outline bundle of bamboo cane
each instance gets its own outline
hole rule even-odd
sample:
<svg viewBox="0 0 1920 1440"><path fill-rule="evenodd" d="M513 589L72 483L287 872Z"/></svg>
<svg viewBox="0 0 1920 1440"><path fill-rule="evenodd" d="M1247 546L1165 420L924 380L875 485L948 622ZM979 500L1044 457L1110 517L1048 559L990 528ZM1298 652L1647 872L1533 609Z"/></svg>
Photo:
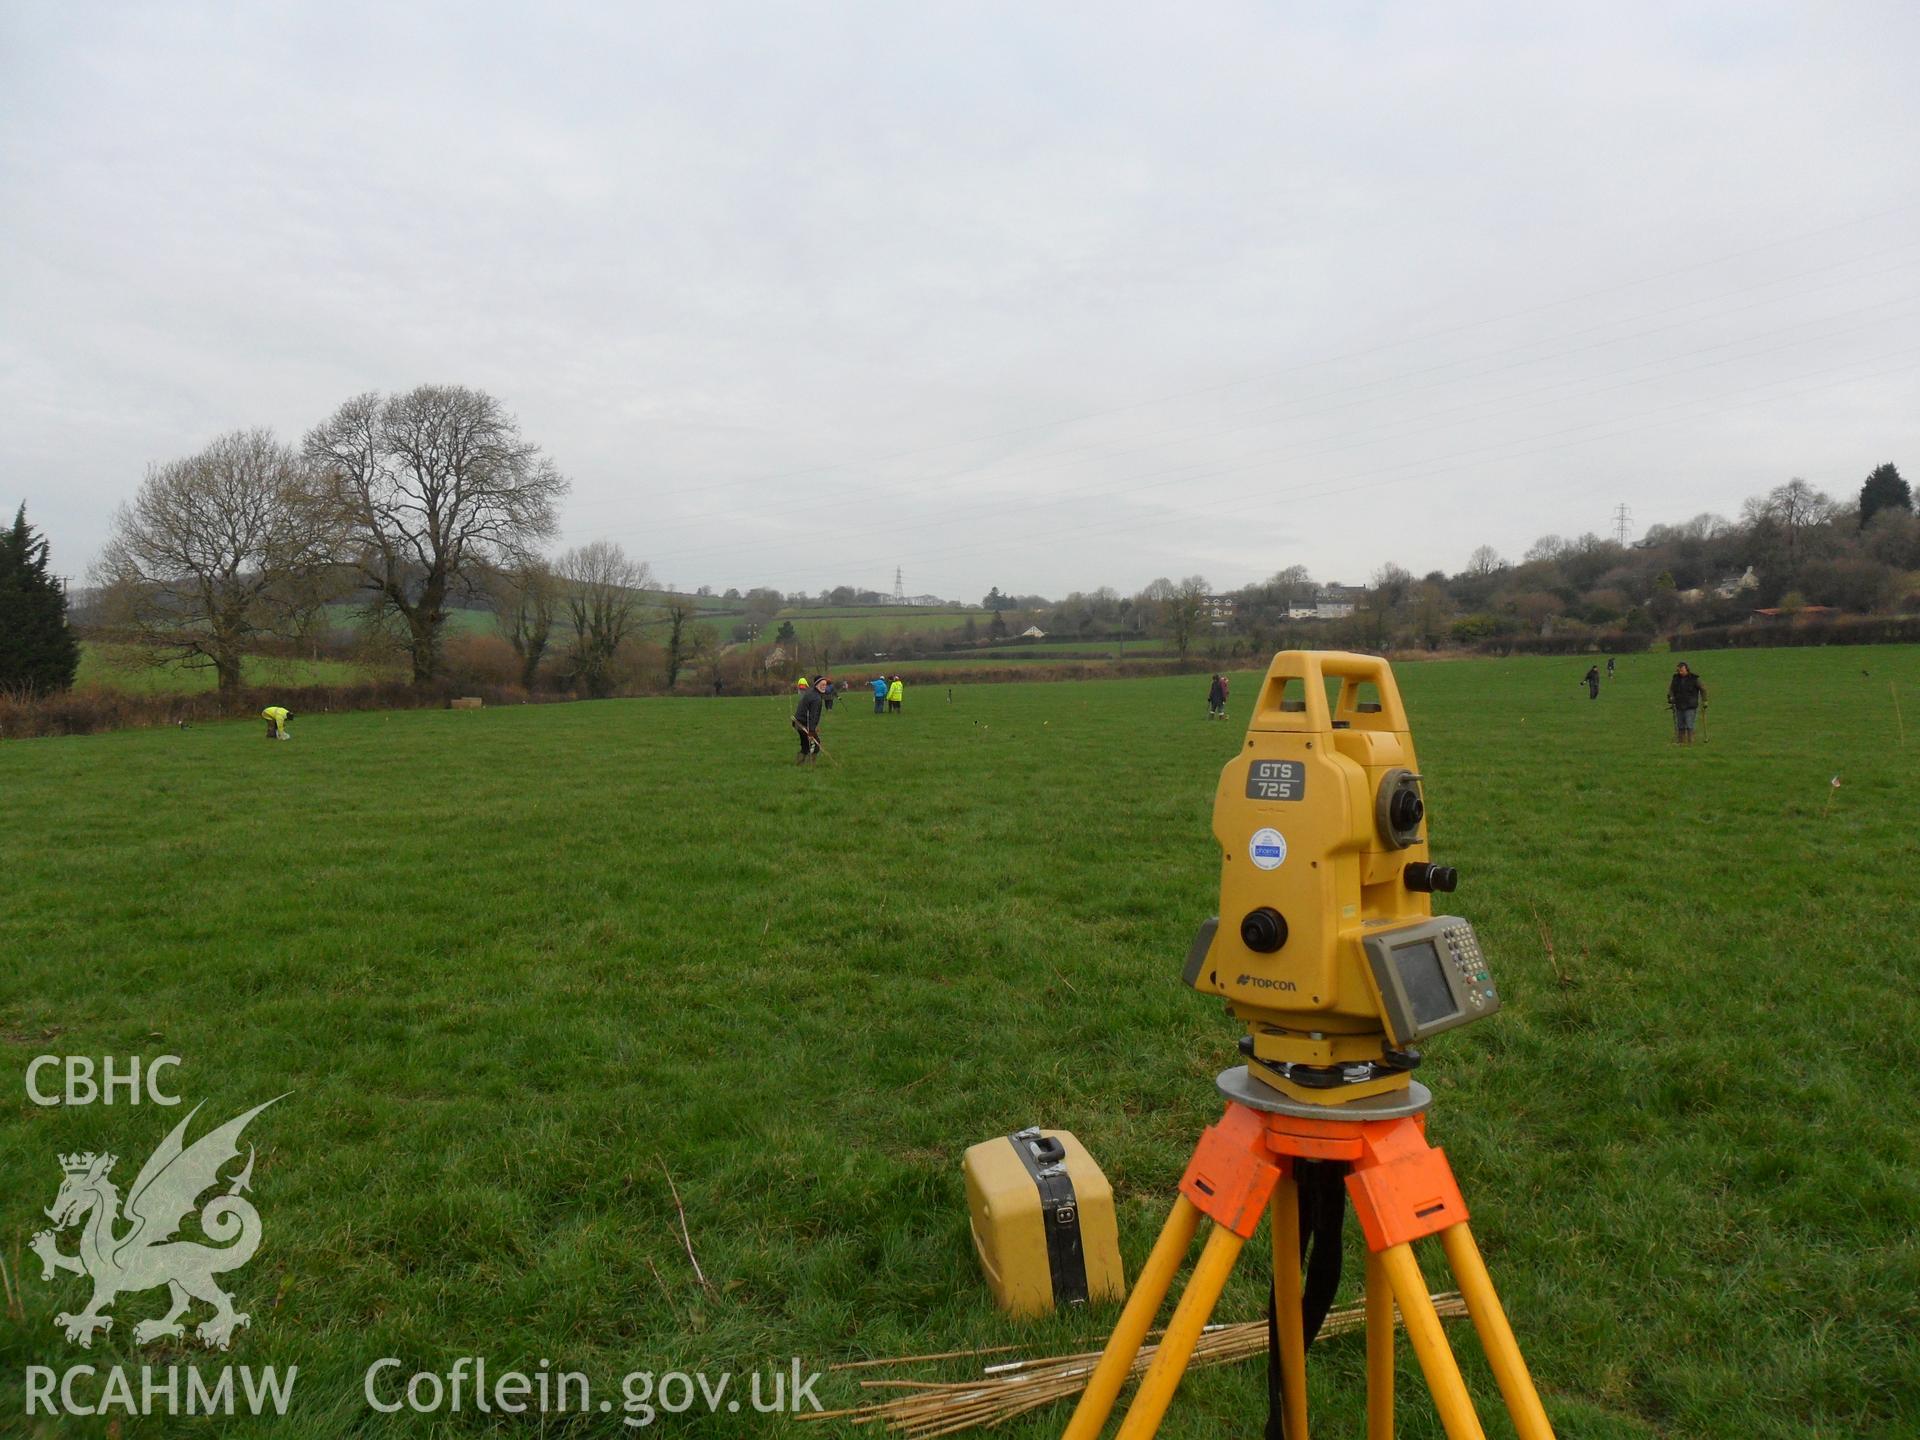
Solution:
<svg viewBox="0 0 1920 1440"><path fill-rule="evenodd" d="M996 1425L1040 1407L1079 1395L1102 1352L1094 1350L1063 1356L1007 1361L985 1366L979 1379L957 1382L898 1379L871 1379L858 1382L865 1390L899 1390L905 1393L855 1406L799 1416L802 1420L840 1419L855 1424L879 1424L916 1440L923 1440ZM1202 1334L1187 1368L1230 1363L1267 1353L1267 1323L1264 1317L1253 1321L1211 1325ZM1017 1351L1018 1345L987 1349L854 1362L832 1367L840 1371L978 1358ZM1323 1337L1364 1327L1364 1305L1356 1304L1332 1310L1319 1331ZM1456 1291L1434 1296L1435 1311L1445 1320L1466 1315L1465 1304ZM1137 1379L1152 1362L1158 1343L1144 1344L1131 1369Z"/></svg>

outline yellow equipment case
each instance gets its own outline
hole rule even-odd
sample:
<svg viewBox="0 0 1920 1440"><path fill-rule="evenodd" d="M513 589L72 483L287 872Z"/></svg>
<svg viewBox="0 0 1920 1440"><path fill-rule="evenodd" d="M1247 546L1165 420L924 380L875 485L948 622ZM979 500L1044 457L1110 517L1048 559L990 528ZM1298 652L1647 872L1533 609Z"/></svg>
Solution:
<svg viewBox="0 0 1920 1440"><path fill-rule="evenodd" d="M1071 1133L1030 1128L969 1147L964 1163L974 1247L1000 1306L1018 1315L1042 1314L1062 1305L1125 1297L1125 1287L1111 1187L1097 1164Z"/></svg>

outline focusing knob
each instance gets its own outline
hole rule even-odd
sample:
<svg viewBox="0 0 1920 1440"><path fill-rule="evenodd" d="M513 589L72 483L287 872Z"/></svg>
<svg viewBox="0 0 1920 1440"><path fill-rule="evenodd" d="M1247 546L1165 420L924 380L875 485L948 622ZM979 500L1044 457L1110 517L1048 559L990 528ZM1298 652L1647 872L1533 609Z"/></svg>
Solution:
<svg viewBox="0 0 1920 1440"><path fill-rule="evenodd" d="M1288 927L1282 915L1275 909L1263 906L1248 913L1241 922L1240 933L1243 941L1249 949L1258 953L1272 953L1282 948L1288 936Z"/></svg>
<svg viewBox="0 0 1920 1440"><path fill-rule="evenodd" d="M1458 886L1458 872L1455 867L1433 865L1426 862L1410 862L1403 872L1405 885L1408 890L1420 893L1452 893Z"/></svg>

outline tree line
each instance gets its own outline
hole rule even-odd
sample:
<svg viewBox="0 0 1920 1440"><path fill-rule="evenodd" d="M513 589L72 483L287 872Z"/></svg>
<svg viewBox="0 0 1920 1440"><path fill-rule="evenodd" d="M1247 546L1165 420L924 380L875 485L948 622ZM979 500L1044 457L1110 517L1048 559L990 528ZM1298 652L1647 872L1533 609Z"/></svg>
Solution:
<svg viewBox="0 0 1920 1440"><path fill-rule="evenodd" d="M458 608L490 607L528 685L558 643L571 682L593 694L610 693L612 660L634 627L650 573L615 544L595 541L548 559L539 547L553 535L568 481L493 395L469 387L428 385L388 396L370 392L350 399L292 446L263 428L223 435L196 454L150 467L134 498L120 508L95 574L94 622L138 643L154 662L212 670L222 694L240 690L245 657L275 643L303 645L328 628L327 607L352 598L365 625L389 637L406 657L414 683L431 686L444 676L451 617Z"/></svg>
<svg viewBox="0 0 1920 1440"><path fill-rule="evenodd" d="M1337 587L1294 564L1255 584L1213 594L1202 576L1156 581L1130 597L1109 588L1074 593L1028 612L1053 636L1092 640L1158 636L1184 658L1196 644L1215 654L1258 653L1292 643L1351 644L1377 649L1496 644L1623 633L1647 637L1734 622L1771 608L1786 617L1819 606L1863 615L1920 605L1912 573L1920 567L1920 526L1911 489L1894 464L1875 467L1851 499L1838 500L1802 478L1791 479L1747 500L1737 519L1706 513L1677 524L1657 524L1631 544L1593 535L1540 537L1516 561L1483 544L1456 573L1434 570L1420 576L1394 562L1379 567L1364 587ZM1352 612L1330 618L1300 619L1331 588Z"/></svg>
<svg viewBox="0 0 1920 1440"><path fill-rule="evenodd" d="M984 616L941 633L864 624L852 639L815 627L800 637L779 612L794 605L861 606L888 598L845 585L813 597L761 587L724 596L735 603L730 648L688 595L657 595L649 567L606 540L545 555L569 483L492 395L462 386L422 386L400 394L354 396L292 446L263 429L233 431L191 456L151 466L133 498L120 508L97 566L90 619L105 633L136 641L154 662L212 669L223 695L239 691L246 655L310 645L333 628L329 608L351 599L364 626L400 650L417 685L445 680L455 612L488 609L518 683L530 690L543 675L591 696L637 687L636 656L671 690L689 668L751 670L776 640L793 661L865 660L868 650L971 648L1007 640L1036 623L1057 640L1161 639L1183 660L1198 648L1217 658L1305 643L1436 649L1447 645L1516 646L1622 633L1646 637L1745 619L1753 610L1881 612L1914 607L1913 572L1920 567L1920 526L1911 489L1893 463L1879 465L1845 501L1797 477L1749 499L1735 520L1712 514L1650 528L1638 541L1544 535L1514 561L1483 544L1456 574L1383 565L1365 586L1338 589L1335 619L1307 618L1331 587L1298 563L1236 590L1217 594L1202 575L1156 579L1129 596L1107 587L1051 599L989 590ZM46 545L20 511L0 540L0 688L43 692L71 685L78 656L63 586L48 574Z"/></svg>

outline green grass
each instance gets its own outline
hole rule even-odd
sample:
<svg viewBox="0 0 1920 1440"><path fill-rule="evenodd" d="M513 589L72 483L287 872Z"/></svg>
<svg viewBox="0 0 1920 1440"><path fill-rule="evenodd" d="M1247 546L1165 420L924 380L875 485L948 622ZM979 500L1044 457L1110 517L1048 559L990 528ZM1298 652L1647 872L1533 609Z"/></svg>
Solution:
<svg viewBox="0 0 1920 1440"><path fill-rule="evenodd" d="M219 1431L268 1435L525 1433L499 1416L373 1417L360 1399L360 1374L376 1356L441 1370L462 1354L587 1371L608 1395L630 1369L727 1369L1032 1340L1062 1350L1105 1332L1112 1308L1017 1324L993 1310L969 1250L959 1156L969 1143L1036 1121L1076 1131L1115 1182L1130 1277L1153 1239L1237 1031L1177 977L1194 924L1214 909L1218 861L1208 822L1217 771L1236 750L1255 677L1237 676L1231 725L1204 720L1204 679L972 687L878 718L853 695L823 730L835 763L795 769L785 697L302 717L281 746L240 724L0 745L10 823L0 834L0 1056L11 1104L0 1145L0 1248L24 1306L0 1331L0 1424L19 1434L24 1366L164 1362L201 1352L129 1340L158 1295L123 1298L118 1328L90 1353L64 1343L50 1318L84 1299L77 1279L44 1284L26 1247L59 1183L58 1152L114 1148L129 1175L183 1111L30 1106L19 1081L34 1054L183 1056L176 1085L211 1124L289 1091L251 1130L265 1246L230 1282L254 1320L228 1359L301 1367L292 1418ZM1430 1133L1447 1151L1561 1437L1914 1435L1920 1404L1920 1176L1908 1066L1920 1019L1911 814L1920 740L1898 749L1887 681L1897 678L1920 725L1920 650L1837 649L1706 655L1708 743L1682 752L1667 744L1664 659L1632 656L1596 704L1577 687L1580 659L1402 665L1427 787L1436 858L1463 870L1452 908L1474 919L1506 999L1499 1017L1435 1041L1422 1076L1438 1093ZM1166 1435L1251 1434L1264 1405L1260 1366L1197 1373L1174 1400ZM1358 1341L1334 1338L1312 1352L1317 1434L1360 1434L1364 1366ZM1266 1268L1249 1253L1221 1306L1226 1319L1260 1313ZM1402 1436L1440 1433L1403 1345ZM772 1430L777 1422L686 1416L660 1422L689 1435ZM1454 1332L1476 1392L1494 1396L1469 1330ZM669 1170L711 1290L700 1286L681 1241ZM209 1433L182 1420L130 1426L129 1434ZM1056 1435L1064 1408L1005 1433ZM547 1427L610 1436L617 1416Z"/></svg>
<svg viewBox="0 0 1920 1440"><path fill-rule="evenodd" d="M1162 641L1140 640L1120 642L1047 642L1008 644L921 658L893 657L877 660L861 656L835 662L835 673L857 678L878 671L897 672L910 677L915 673L972 670L992 671L1017 670L1027 667L1075 667L1098 673L1115 657L1124 660L1172 660L1175 653Z"/></svg>
<svg viewBox="0 0 1920 1440"><path fill-rule="evenodd" d="M783 623L792 623L798 640L813 644L836 632L843 647L868 633L890 636L904 633L917 635L960 631L971 614L980 635L985 636L992 614L985 611L922 609L911 607L856 607L845 609L788 609L760 627L761 641L772 641ZM729 634L736 618L716 621L724 639Z"/></svg>
<svg viewBox="0 0 1920 1440"><path fill-rule="evenodd" d="M213 669L170 664L157 666L146 662L140 646L83 642L76 684L83 688L110 689L139 694L189 694L212 691L217 686ZM397 668L387 670L351 661L248 656L243 663L243 681L249 685L317 686L358 684L402 673Z"/></svg>
<svg viewBox="0 0 1920 1440"><path fill-rule="evenodd" d="M872 630L883 634L937 632L960 629L971 614L984 637L992 615L986 610L869 606L836 608L824 607L787 608L760 626L762 638L770 641L784 620L793 624L797 637L810 643L833 630L846 642ZM746 622L744 603L711 596L689 596L696 608L695 624L713 627L725 643L735 625ZM450 634L499 634L496 617L488 610L467 608L449 610L447 624ZM659 608L667 592L646 592L633 632L658 644L669 627ZM362 612L356 605L338 604L325 607L329 625L350 631L361 623ZM571 627L563 612L556 620L560 630L571 635Z"/></svg>

